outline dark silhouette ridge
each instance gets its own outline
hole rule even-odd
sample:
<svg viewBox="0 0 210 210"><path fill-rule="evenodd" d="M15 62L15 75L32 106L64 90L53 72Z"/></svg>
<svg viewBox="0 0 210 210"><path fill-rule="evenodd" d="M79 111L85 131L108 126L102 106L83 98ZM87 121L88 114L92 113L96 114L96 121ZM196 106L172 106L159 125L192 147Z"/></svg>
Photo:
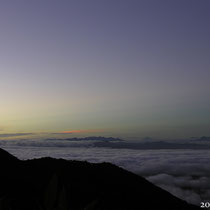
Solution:
<svg viewBox="0 0 210 210"><path fill-rule="evenodd" d="M18 159L6 151L0 148L0 163L3 164L5 162L13 162L18 161Z"/></svg>
<svg viewBox="0 0 210 210"><path fill-rule="evenodd" d="M155 150L160 149L195 149L193 150L200 149L205 150L210 149L210 145L206 145L193 143L171 143L162 141L159 141L155 142L142 142L135 143L123 142L94 142L94 146L99 147L115 148L120 149L136 149L140 150L151 149ZM206 139L205 141L207 141Z"/></svg>
<svg viewBox="0 0 210 210"><path fill-rule="evenodd" d="M0 150L0 166L1 170L0 177L0 210L86 210L148 210L152 209L173 210L195 210L200 208L190 205L167 192L152 184L145 179L121 168L109 163L94 164L86 162L76 161L69 161L62 159L45 158L22 161L18 159L1 149Z"/></svg>
<svg viewBox="0 0 210 210"><path fill-rule="evenodd" d="M204 141L210 141L210 137L206 136L203 136L201 137L197 140Z"/></svg>
<svg viewBox="0 0 210 210"><path fill-rule="evenodd" d="M78 138L76 137L72 138L58 139L54 138L56 139L45 139L48 140L60 140L75 141L101 141L108 142L112 141L116 142L115 141L119 142L120 141L124 141L124 140L117 138L110 137L96 136L89 136L91 137Z"/></svg>

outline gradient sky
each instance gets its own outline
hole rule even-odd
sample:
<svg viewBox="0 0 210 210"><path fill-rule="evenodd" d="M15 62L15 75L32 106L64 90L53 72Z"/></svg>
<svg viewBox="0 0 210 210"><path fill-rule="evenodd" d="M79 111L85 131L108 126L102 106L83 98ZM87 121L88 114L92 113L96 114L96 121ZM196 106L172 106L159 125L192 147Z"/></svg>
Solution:
<svg viewBox="0 0 210 210"><path fill-rule="evenodd" d="M159 137L184 137L210 135L210 11L210 0L81 0L0 0L0 128L0 134L24 132L58 132L79 131L85 135L93 134L108 135L123 137L142 137L146 136Z"/></svg>

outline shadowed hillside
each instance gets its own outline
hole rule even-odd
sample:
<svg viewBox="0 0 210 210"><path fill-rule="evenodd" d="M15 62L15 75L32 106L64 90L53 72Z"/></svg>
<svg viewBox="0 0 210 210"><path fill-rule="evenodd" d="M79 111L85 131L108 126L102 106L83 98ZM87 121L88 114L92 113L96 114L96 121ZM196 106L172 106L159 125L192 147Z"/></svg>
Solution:
<svg viewBox="0 0 210 210"><path fill-rule="evenodd" d="M94 164L86 162L74 161L69 161L61 159L45 158L23 161L19 160L0 148L0 165L1 169L0 178L0 210L76 210L148 210L152 209L189 210L195 210L200 208L188 204L152 184L143 178L109 163Z"/></svg>

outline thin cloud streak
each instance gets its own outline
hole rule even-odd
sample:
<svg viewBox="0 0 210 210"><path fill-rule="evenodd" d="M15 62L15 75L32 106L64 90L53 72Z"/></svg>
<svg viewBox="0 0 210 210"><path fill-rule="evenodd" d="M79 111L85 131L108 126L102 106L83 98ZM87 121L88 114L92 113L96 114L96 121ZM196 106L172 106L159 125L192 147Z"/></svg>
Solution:
<svg viewBox="0 0 210 210"><path fill-rule="evenodd" d="M106 130L100 129L90 129L86 130L74 130L66 131L62 131L59 133L57 134L67 134L82 133L96 133L103 132Z"/></svg>
<svg viewBox="0 0 210 210"><path fill-rule="evenodd" d="M35 133L3 133L5 134L0 134L0 137L14 137L21 136L32 135Z"/></svg>

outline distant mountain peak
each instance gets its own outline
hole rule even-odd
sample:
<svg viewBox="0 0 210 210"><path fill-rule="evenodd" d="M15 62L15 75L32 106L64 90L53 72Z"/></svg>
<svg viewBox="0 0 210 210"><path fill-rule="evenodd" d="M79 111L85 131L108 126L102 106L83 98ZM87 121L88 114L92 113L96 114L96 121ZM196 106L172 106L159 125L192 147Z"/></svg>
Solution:
<svg viewBox="0 0 210 210"><path fill-rule="evenodd" d="M203 136L198 139L201 141L210 141L210 137L207 136Z"/></svg>
<svg viewBox="0 0 210 210"><path fill-rule="evenodd" d="M118 138L111 137L95 136L91 136L89 137L80 137L82 138L75 137L63 139L63 140L72 141L103 141L105 142L116 141L120 142L118 141L123 141L122 139ZM49 140L60 140L58 139L46 139Z"/></svg>

